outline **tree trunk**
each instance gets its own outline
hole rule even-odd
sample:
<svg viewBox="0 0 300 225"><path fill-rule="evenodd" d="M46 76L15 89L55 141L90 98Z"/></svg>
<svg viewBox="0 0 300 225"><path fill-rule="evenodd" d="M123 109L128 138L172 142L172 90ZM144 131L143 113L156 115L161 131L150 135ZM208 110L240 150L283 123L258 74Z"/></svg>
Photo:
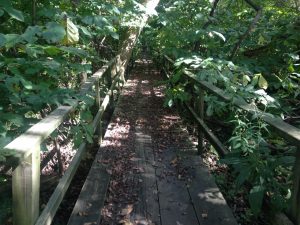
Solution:
<svg viewBox="0 0 300 225"><path fill-rule="evenodd" d="M133 48L134 47L143 28L146 24L149 17L150 16L146 12L142 15L141 15L139 23L140 25L139 27L129 27L129 28L125 35L125 41L123 41L119 52L116 58L117 61L116 66L117 67L111 70L116 72L112 73L112 77L116 76L118 71L120 78L124 83L125 79L125 76L124 78L126 68L131 56ZM142 3L146 7L147 11L153 11L159 2L159 0L147 0Z"/></svg>

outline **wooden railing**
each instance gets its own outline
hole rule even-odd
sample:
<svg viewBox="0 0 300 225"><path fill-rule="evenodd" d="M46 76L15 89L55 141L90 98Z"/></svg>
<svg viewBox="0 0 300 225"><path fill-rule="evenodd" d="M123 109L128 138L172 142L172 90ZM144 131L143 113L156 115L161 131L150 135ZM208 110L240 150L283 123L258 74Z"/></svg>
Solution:
<svg viewBox="0 0 300 225"><path fill-rule="evenodd" d="M40 207L40 151L42 142L46 140L69 116L75 110L80 101L73 99L69 101L74 103L71 106L61 105L46 117L26 131L26 132L15 139L4 148L0 150L0 156L5 158L4 166L13 168L12 172L13 220L14 225L50 225L57 210L83 157L87 145L85 142L80 145L68 168L63 176L60 180L56 188L45 207L40 215L39 211ZM102 132L102 127L101 120L104 112L112 98L113 92L119 80L119 74L116 57L108 62L99 70L90 77L82 86L78 95L83 96L94 90L97 112L92 123L94 133L96 132L101 143ZM100 89L100 80L106 76L110 87L101 102Z"/></svg>
<svg viewBox="0 0 300 225"><path fill-rule="evenodd" d="M193 116L198 125L198 153L201 154L203 149L203 140L204 136L207 138L217 151L220 156L223 157L228 153L228 150L208 127L204 120L204 92L206 91L214 95L227 102L231 102L235 106L244 110L253 115L255 115L264 120L279 136L283 138L291 144L297 147L297 151L295 155L296 159L293 171L293 187L292 200L289 213L290 216L296 224L300 225L300 129L297 128L285 122L280 118L268 113L263 112L253 105L248 104L243 98L229 96L226 92L208 82L198 79L196 75L187 70L183 70L183 74L193 83L197 85L200 89L200 94L196 97L194 107L186 103L186 106ZM164 56L164 72L169 76L175 62L167 56ZM282 215L278 218L286 217L281 220L283 220L282 225L291 224L288 222L283 222L287 220L286 216Z"/></svg>

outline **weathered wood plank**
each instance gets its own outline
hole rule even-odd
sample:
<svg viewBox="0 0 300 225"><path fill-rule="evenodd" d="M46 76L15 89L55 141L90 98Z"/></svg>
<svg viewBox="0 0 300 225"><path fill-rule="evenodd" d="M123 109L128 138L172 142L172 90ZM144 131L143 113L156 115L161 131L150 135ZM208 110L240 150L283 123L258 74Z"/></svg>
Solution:
<svg viewBox="0 0 300 225"><path fill-rule="evenodd" d="M109 184L110 176L106 171L106 167L102 165L99 161L99 157L96 157L90 170L79 197L76 203L72 213L68 222L68 225L96 224L100 224L101 214L101 209L103 206L105 198L108 185Z"/></svg>
<svg viewBox="0 0 300 225"><path fill-rule="evenodd" d="M176 153L173 149L169 149L165 150L163 154L163 159L162 163L157 169L157 178L159 198L161 218L162 225L179 224L191 224L195 225L199 224L196 214L194 209L185 183L183 180L179 180L176 175L174 169L170 164L176 155Z"/></svg>
<svg viewBox="0 0 300 225"><path fill-rule="evenodd" d="M40 181L40 146L35 146L35 149L32 150L32 154L25 159L13 172L12 181L13 205L13 225L31 225L35 222L39 215L39 203Z"/></svg>
<svg viewBox="0 0 300 225"><path fill-rule="evenodd" d="M187 185L190 197L191 197L198 218L201 225L238 225L234 217L223 196L218 187L217 187L213 178L209 173L208 169L203 163L201 157L195 155L186 157L183 162L186 167L192 168L194 177L191 182Z"/></svg>
<svg viewBox="0 0 300 225"><path fill-rule="evenodd" d="M141 128L137 125L135 135L135 150L138 157L138 162L137 160L138 167L142 168L143 173L140 174L141 186L139 197L140 201L135 207L135 220L139 221L139 223L151 225L152 224L156 225L160 225L160 214L159 209L158 190L156 180L155 162L154 159L153 150L150 146L152 141L151 136L144 134Z"/></svg>
<svg viewBox="0 0 300 225"><path fill-rule="evenodd" d="M196 120L202 129L208 139L211 143L216 149L221 156L224 157L228 151L226 148L214 134L214 133L210 131L210 130L202 119L200 119L198 115L196 113L189 105L186 105L187 107L193 115Z"/></svg>

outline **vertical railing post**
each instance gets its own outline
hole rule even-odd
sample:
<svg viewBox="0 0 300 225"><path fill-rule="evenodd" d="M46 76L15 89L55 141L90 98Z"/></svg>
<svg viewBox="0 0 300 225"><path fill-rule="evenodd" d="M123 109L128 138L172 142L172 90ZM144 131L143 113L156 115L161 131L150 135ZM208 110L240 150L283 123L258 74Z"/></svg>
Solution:
<svg viewBox="0 0 300 225"><path fill-rule="evenodd" d="M96 102L97 110L100 111L101 103L100 86L100 81L98 78L95 85L96 97ZM97 139L99 145L101 145L102 139L102 117L101 119L100 117L97 131L98 139L98 141Z"/></svg>
<svg viewBox="0 0 300 225"><path fill-rule="evenodd" d="M13 225L33 225L38 217L39 215L39 208L40 186L40 146L37 146L34 150L31 155L22 162L20 164L13 172L12 179L13 208Z"/></svg>
<svg viewBox="0 0 300 225"><path fill-rule="evenodd" d="M204 120L204 91L201 87L200 89L199 96L198 95L197 103L197 107L196 111L197 111L199 116L201 120ZM204 145L204 133L203 133L200 125L199 124L197 129L198 137L198 147L197 145L198 150L198 154L201 155L203 153Z"/></svg>
<svg viewBox="0 0 300 225"><path fill-rule="evenodd" d="M300 150L298 147L297 150L296 155L295 153L296 158L293 170L293 186L292 199L290 211L292 218L295 220L296 224L300 224Z"/></svg>

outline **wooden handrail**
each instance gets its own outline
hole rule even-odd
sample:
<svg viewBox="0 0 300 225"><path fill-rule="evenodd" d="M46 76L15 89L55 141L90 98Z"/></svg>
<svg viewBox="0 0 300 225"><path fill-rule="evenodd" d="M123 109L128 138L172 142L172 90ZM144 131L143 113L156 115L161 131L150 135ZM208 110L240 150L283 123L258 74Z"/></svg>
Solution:
<svg viewBox="0 0 300 225"><path fill-rule="evenodd" d="M285 122L281 118L277 118L273 115L268 113L263 112L253 105L247 103L243 98L231 96L221 89L206 81L199 80L197 76L193 73L185 69L184 68L183 72L187 77L195 82L200 86L201 90L205 90L217 96L225 101L230 102L234 105L246 111L251 114L261 118L273 128L280 136L284 138L292 144L296 146L298 150L296 153L296 161L294 165L293 172L293 189L292 200L289 215L300 225L300 205L299 201L300 191L300 163L300 129L297 128ZM197 131L205 134L207 138L215 148L220 156L223 157L228 153L227 149L225 147L214 134L209 129L201 116L203 112L203 107L200 111L199 116L191 106L186 104L186 106L192 114L195 119L201 128L202 129ZM289 224L293 224L287 216L283 213L279 213L275 215L276 220L271 219L275 221L274 225L275 224L281 224L285 225ZM172 59L165 55L164 56L166 60L173 64L176 63ZM198 138L198 143L202 142L203 137L200 135ZM276 221L277 220L280 220L280 222Z"/></svg>
<svg viewBox="0 0 300 225"><path fill-rule="evenodd" d="M263 112L253 105L249 104L242 98L235 97L229 96L226 92L206 81L199 80L196 75L186 69L182 71L186 76L194 81L200 85L205 90L210 92L224 100L228 102L232 102L236 106L246 111L263 119L267 123L282 137L288 140L292 144L300 148L300 129L297 128L285 122L280 118L275 117L271 114ZM175 62L167 56L164 57L173 64Z"/></svg>
<svg viewBox="0 0 300 225"><path fill-rule="evenodd" d="M6 159L5 165L16 167L18 165L23 161L31 154L33 149L41 144L65 119L78 105L78 101L74 99L69 100L74 103L70 106L60 106L46 117L36 124L34 125L25 132L11 142L2 149L0 149L0 155ZM100 69L91 76L82 86L80 90L79 94L82 95L86 94L93 86L97 80L101 78L108 68L110 68L115 61L115 59L113 59L107 63Z"/></svg>
<svg viewBox="0 0 300 225"><path fill-rule="evenodd" d="M40 217L39 218L40 167L40 146L45 139L50 136L52 132L60 126L63 122L76 108L80 101L76 99L69 99L70 106L60 106L46 117L11 142L2 149L0 149L0 154L1 158L5 158L4 165L13 168L12 181L13 205L13 221L15 225L33 225L38 218L37 225L50 225L55 214L65 194L78 167L86 147L86 143L82 143L75 155L69 167L56 188ZM97 129L101 130L101 120L103 113L107 106L109 101L107 96L110 96L115 86L116 81L114 81L101 106L100 103L100 95L99 80L109 68L112 70L116 63L116 59L114 58L103 66L89 78L82 86L79 92L79 96L84 96L91 90L94 85L96 86L96 99L98 111L92 124L94 133ZM116 80L119 77L115 76Z"/></svg>

